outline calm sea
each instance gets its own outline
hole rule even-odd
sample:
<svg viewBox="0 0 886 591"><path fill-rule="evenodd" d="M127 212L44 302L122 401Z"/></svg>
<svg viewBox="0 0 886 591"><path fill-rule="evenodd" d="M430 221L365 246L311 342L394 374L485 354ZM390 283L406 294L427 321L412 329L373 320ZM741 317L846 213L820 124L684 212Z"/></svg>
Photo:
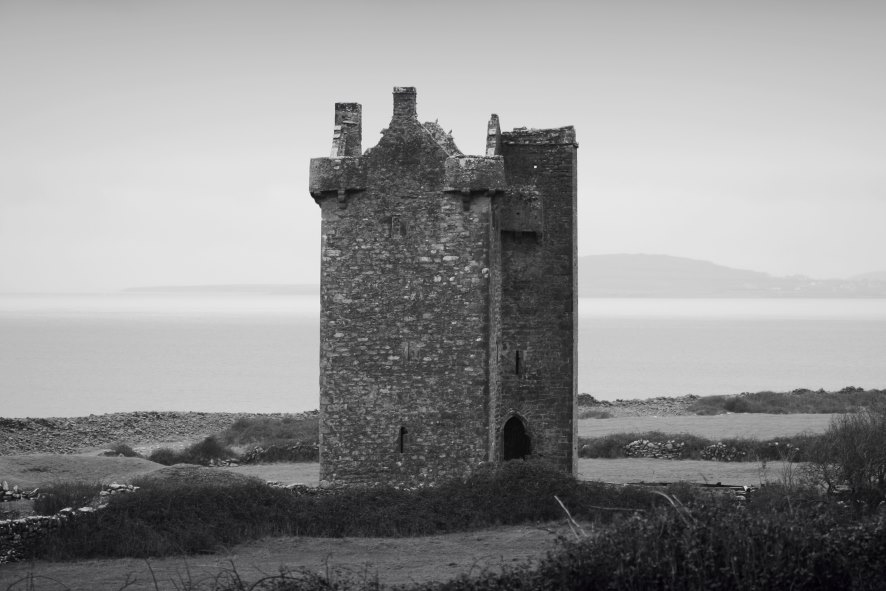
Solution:
<svg viewBox="0 0 886 591"><path fill-rule="evenodd" d="M121 294L117 295L0 296L0 417L76 416L118 411L155 410L294 412L318 407L319 302L314 296L214 294L209 295ZM865 387L886 389L886 299L858 300L775 300L581 299L579 327L579 390L606 399L692 394L724 394L771 389Z"/></svg>

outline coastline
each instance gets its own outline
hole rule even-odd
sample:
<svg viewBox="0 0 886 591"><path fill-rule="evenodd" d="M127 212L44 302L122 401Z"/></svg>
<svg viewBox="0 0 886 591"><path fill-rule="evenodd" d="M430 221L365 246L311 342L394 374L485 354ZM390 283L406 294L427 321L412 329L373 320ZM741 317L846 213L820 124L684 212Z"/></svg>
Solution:
<svg viewBox="0 0 886 591"><path fill-rule="evenodd" d="M36 454L70 454L83 453L121 442L134 447L154 447L173 442L196 441L222 431L241 418L267 417L272 418L311 416L317 414L316 410L299 413L264 413L145 411L122 412L76 417L26 418L0 418L0 456ZM601 401L579 395L579 408L597 410L607 413L612 418L654 416L677 416L690 414L689 408L698 396L661 397L638 400Z"/></svg>
<svg viewBox="0 0 886 591"><path fill-rule="evenodd" d="M0 455L53 454L76 454L120 442L135 446L155 446L162 443L198 440L222 431L241 418L266 417L274 418L308 416L318 411L299 413L241 413L149 411L135 411L76 417L29 418L0 418Z"/></svg>
<svg viewBox="0 0 886 591"><path fill-rule="evenodd" d="M165 411L133 411L74 417L28 418L0 418L0 456L38 454L75 454L100 450L116 443L125 443L144 453L161 446L177 448L223 431L240 418L297 418L317 416L318 410L295 413L197 412ZM693 416L700 414L731 414L721 407L708 409L715 412L702 412L699 408L699 396L691 394L680 396L664 396L642 399L599 400L588 394L582 393L577 396L576 420L595 420ZM814 391L801 389L781 394L764 392L780 398L824 395L869 396L886 397L886 390L865 390L861 388L847 387L837 392ZM735 411L739 413L833 413L841 410L822 410L820 405L818 410L783 409L777 410ZM732 397L740 398L754 394L742 393Z"/></svg>

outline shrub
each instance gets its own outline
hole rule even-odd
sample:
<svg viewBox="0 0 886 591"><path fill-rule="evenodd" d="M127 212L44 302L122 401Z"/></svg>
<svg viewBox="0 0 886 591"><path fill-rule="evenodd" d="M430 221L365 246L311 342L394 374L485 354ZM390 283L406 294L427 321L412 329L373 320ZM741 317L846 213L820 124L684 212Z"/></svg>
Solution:
<svg viewBox="0 0 886 591"><path fill-rule="evenodd" d="M79 508L90 504L97 498L102 488L101 484L97 482L92 483L71 481L61 481L41 490L41 494L34 500L34 512L39 515L54 515L64 508Z"/></svg>
<svg viewBox="0 0 886 591"><path fill-rule="evenodd" d="M209 464L211 460L227 459L235 457L234 451L223 445L214 437L207 437L203 441L195 443L179 452L169 448L160 448L152 452L147 459L151 461L165 465L171 465L183 463L202 465Z"/></svg>
<svg viewBox="0 0 886 591"><path fill-rule="evenodd" d="M164 447L152 451L148 457L150 461L169 466L180 462L180 453L170 448Z"/></svg>
<svg viewBox="0 0 886 591"><path fill-rule="evenodd" d="M820 442L812 447L812 461L808 471L811 478L822 485L831 493L837 492L841 486L847 486L850 497L857 504L872 506L886 500L886 405L879 405L859 412L835 417Z"/></svg>

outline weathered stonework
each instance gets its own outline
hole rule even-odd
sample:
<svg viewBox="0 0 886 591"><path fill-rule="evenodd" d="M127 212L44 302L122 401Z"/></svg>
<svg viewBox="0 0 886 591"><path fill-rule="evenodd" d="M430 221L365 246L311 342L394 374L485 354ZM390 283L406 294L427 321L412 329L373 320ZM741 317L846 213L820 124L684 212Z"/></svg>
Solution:
<svg viewBox="0 0 886 591"><path fill-rule="evenodd" d="M311 160L310 191L322 211L320 434L321 482L330 485L377 483L414 484L467 474L479 464L530 455L546 459L571 472L575 469L576 323L576 142L573 128L501 132L496 114L488 124L486 156L464 156L439 125L419 122L416 115L416 94L414 88L394 88L394 117L377 146L361 154L360 105L337 103L332 157Z"/></svg>

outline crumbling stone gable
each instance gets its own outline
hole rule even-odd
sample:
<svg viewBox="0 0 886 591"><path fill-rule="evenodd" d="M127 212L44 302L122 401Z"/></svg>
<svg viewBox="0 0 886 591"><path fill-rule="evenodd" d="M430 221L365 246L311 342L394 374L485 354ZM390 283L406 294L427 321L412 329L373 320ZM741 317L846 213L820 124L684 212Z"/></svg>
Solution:
<svg viewBox="0 0 886 591"><path fill-rule="evenodd" d="M330 485L387 483L417 484L466 474L484 462L503 460L507 453L505 424L512 420L506 433L526 438L518 449L550 460L571 471L575 460L574 398L575 394L575 144L572 129L500 133L497 115L489 122L486 156L464 156L438 123L420 124L416 114L416 94L414 88L394 88L394 115L377 146L362 154L359 104L337 103L332 157L311 160L310 191L322 211L320 435L321 482ZM510 359L520 350L524 356L523 371L516 371Z"/></svg>

